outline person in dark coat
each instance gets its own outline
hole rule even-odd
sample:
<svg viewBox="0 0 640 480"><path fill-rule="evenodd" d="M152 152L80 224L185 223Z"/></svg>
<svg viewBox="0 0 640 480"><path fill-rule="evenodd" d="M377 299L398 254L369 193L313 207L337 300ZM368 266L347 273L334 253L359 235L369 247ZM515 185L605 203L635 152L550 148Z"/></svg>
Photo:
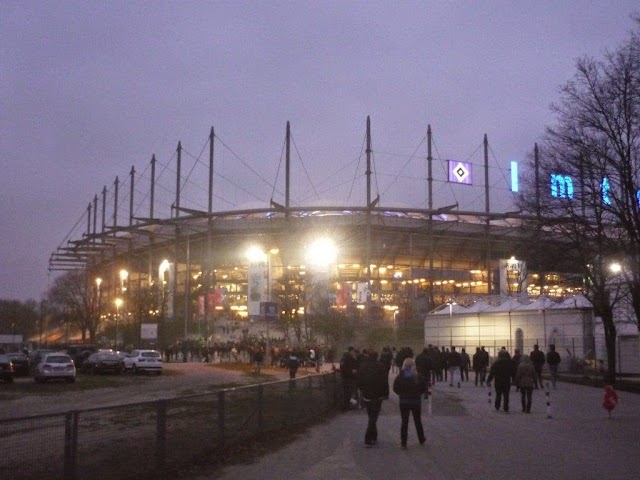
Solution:
<svg viewBox="0 0 640 480"><path fill-rule="evenodd" d="M522 356L516 371L515 378L515 382L521 394L522 411L525 413L530 413L532 402L532 394L536 379L536 375L535 370L529 357L527 356Z"/></svg>
<svg viewBox="0 0 640 480"><path fill-rule="evenodd" d="M490 369L489 375L487 379L487 384L490 386L491 381L495 379L495 393L496 391L495 407L496 411L499 411L503 398L503 409L507 414L509 410L509 396L512 376L514 375L513 370L513 363L510 357L506 351L500 351L498 355L498 359L494 362Z"/></svg>
<svg viewBox="0 0 640 480"><path fill-rule="evenodd" d="M393 390L399 397L399 402L401 417L401 445L403 449L407 448L409 414L412 414L419 442L422 446L426 441L424 431L421 419L421 396L427 393L427 387L423 379L417 372L413 358L409 357L403 361L402 369L395 379L393 386Z"/></svg>
<svg viewBox="0 0 640 480"><path fill-rule="evenodd" d="M340 373L342 378L343 390L343 409L348 410L351 406L351 399L356 392L356 388L357 360L356 360L354 347L349 347L347 352L344 353L340 363Z"/></svg>
<svg viewBox="0 0 640 480"><path fill-rule="evenodd" d="M514 378L513 377L512 382L516 387L516 391L519 391L519 386L515 379L515 375L519 365L523 357L519 349L515 349L514 354L511 359L512 359L513 364Z"/></svg>
<svg viewBox="0 0 640 480"><path fill-rule="evenodd" d="M456 351L456 347L451 345L451 350L448 355L448 359L449 375L450 386L454 386L455 380L457 376L457 385L459 389L461 386L460 369L461 371L461 357L460 353Z"/></svg>
<svg viewBox="0 0 640 480"><path fill-rule="evenodd" d="M550 350L546 355L546 363L548 364L552 383L553 388L556 389L558 366L561 361L561 358L558 352L557 352L554 343L549 345Z"/></svg>
<svg viewBox="0 0 640 480"><path fill-rule="evenodd" d="M440 354L438 348L430 344L428 346L428 354L431 367L431 377L430 384L433 385L437 382L438 373L440 370Z"/></svg>
<svg viewBox="0 0 640 480"><path fill-rule="evenodd" d="M296 377L297 371L300 365L300 361L293 351L292 351L288 359L287 365L289 370L290 379L295 379Z"/></svg>
<svg viewBox="0 0 640 480"><path fill-rule="evenodd" d="M465 382L469 380L469 368L471 363L470 356L466 352L466 350L463 346L460 353L461 364L460 367L460 374L461 380Z"/></svg>
<svg viewBox="0 0 640 480"><path fill-rule="evenodd" d="M536 384L534 388L543 388L542 369L545 362L545 354L539 350L539 346L536 344L534 346L534 350L530 353L530 357L532 361L534 368L536 372Z"/></svg>
<svg viewBox="0 0 640 480"><path fill-rule="evenodd" d="M383 399L388 398L389 393L388 372L386 366L378 360L377 352L370 352L368 356L364 359L360 363L357 375L357 385L361 392L362 396L362 400L367 410L368 418L368 423L364 441L365 446L369 447L375 445L377 441L377 421L381 408Z"/></svg>
<svg viewBox="0 0 640 480"><path fill-rule="evenodd" d="M415 361L416 369L418 373L422 376L426 384L429 385L430 381L431 373L431 361L429 356L429 352L428 348L424 348L422 352L416 356Z"/></svg>

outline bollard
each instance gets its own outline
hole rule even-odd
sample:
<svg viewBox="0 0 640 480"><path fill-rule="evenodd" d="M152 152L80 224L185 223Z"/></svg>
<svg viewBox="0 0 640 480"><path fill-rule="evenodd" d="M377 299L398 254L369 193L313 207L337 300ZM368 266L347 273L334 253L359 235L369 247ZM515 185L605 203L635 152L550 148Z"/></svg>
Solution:
<svg viewBox="0 0 640 480"><path fill-rule="evenodd" d="M549 386L549 382L547 382L546 385L546 390L545 394L546 400L546 410L547 418L552 418L551 410L550 393Z"/></svg>

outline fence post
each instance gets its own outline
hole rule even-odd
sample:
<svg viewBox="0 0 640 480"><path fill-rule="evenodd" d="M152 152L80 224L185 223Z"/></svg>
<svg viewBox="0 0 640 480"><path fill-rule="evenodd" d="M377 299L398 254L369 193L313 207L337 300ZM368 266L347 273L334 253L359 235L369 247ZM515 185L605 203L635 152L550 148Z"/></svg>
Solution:
<svg viewBox="0 0 640 480"><path fill-rule="evenodd" d="M77 473L77 467L76 463L77 453L78 411L68 411L65 415L64 457L64 480L75 480Z"/></svg>
<svg viewBox="0 0 640 480"><path fill-rule="evenodd" d="M258 387L258 432L259 436L262 436L264 432L263 417L264 403L263 399L264 397L263 390L263 386L261 383Z"/></svg>
<svg viewBox="0 0 640 480"><path fill-rule="evenodd" d="M218 425L219 447L219 451L224 453L225 439L225 390L218 391Z"/></svg>
<svg viewBox="0 0 640 480"><path fill-rule="evenodd" d="M166 423L167 404L167 400L160 400L156 402L156 468L157 472L162 472L165 466L166 452L166 441L167 421Z"/></svg>

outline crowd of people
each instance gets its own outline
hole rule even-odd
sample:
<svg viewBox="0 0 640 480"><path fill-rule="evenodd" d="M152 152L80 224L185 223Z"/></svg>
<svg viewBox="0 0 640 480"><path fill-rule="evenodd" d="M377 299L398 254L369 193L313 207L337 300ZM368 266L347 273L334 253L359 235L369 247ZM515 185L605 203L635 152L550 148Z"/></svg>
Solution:
<svg viewBox="0 0 640 480"><path fill-rule="evenodd" d="M339 372L342 378L344 410L366 408L368 420L364 441L365 446L369 447L377 443L377 421L383 401L389 398L389 374L394 374L392 388L399 398L400 420L400 441L402 448L407 448L409 417L413 417L418 442L423 445L426 441L421 415L421 401L430 395L429 387L440 382L448 383L450 387L461 387L462 382L469 382L469 371L474 373L474 386L495 388L495 411L509 412L510 391L513 385L520 394L523 413L530 413L534 390L542 387L542 368L547 363L553 388L557 388L557 373L561 358L553 344L545 355L536 344L528 355L515 349L512 356L503 346L493 360L484 346L477 346L474 354L470 356L464 347L459 350L454 346L447 348L429 344L416 356L410 347L383 347L380 353L372 349L359 349L349 347L340 360ZM608 399L606 408L612 404Z"/></svg>

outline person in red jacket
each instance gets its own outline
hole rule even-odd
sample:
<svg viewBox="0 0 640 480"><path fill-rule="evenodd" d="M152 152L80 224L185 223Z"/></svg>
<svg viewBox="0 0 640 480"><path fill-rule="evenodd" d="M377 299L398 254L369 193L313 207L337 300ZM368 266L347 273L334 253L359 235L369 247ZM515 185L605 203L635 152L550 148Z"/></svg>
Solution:
<svg viewBox="0 0 640 480"><path fill-rule="evenodd" d="M603 407L608 411L609 418L611 418L612 411L614 410L618 402L618 397L612 385L605 385L605 391L603 403Z"/></svg>

